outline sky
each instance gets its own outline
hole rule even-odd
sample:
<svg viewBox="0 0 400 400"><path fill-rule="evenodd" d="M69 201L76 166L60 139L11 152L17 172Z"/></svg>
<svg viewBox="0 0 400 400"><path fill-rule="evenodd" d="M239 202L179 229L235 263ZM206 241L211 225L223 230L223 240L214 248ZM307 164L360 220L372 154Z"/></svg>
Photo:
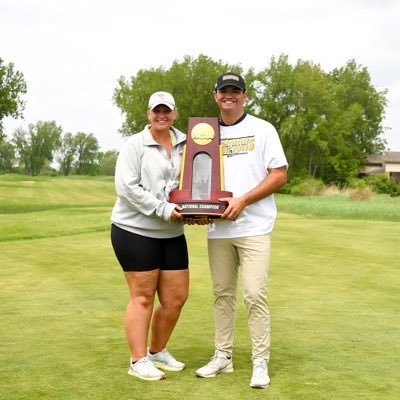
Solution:
<svg viewBox="0 0 400 400"><path fill-rule="evenodd" d="M162 66L168 69L174 61L182 61L186 55L196 58L201 53L217 61L241 65L245 73L251 67L258 71L269 66L271 58L286 54L293 66L299 59L319 64L325 72L345 66L350 59L369 70L372 85L379 91L387 89L388 104L383 125L388 149L400 152L400 2L396 0L211 0L145 0L0 0L0 56L5 64L13 63L15 69L23 73L29 91L23 98L26 103L23 119L6 118L3 122L8 137L18 127L26 128L38 121L54 121L63 128L63 132L95 134L102 151L118 150L123 141L119 132L123 119L121 112L113 103L112 98L119 77L133 77L141 69L156 68Z"/></svg>

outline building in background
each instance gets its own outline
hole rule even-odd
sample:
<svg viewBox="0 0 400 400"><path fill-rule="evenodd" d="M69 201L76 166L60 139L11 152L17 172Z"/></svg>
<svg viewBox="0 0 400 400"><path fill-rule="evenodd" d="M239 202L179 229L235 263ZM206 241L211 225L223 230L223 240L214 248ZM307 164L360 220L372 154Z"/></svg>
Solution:
<svg viewBox="0 0 400 400"><path fill-rule="evenodd" d="M393 179L396 184L400 184L400 152L390 151L386 151L382 154L376 154L368 156L368 161L363 172L367 175L385 174L387 176Z"/></svg>

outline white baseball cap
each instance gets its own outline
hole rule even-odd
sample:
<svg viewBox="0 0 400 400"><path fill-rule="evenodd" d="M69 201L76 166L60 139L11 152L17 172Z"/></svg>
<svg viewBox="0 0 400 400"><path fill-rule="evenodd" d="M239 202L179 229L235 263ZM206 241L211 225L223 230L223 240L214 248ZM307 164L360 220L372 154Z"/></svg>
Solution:
<svg viewBox="0 0 400 400"><path fill-rule="evenodd" d="M149 99L148 108L152 110L153 109L157 106L161 104L163 104L170 108L172 110L176 109L175 108L175 101L173 97L170 93L162 91L160 91L152 94Z"/></svg>

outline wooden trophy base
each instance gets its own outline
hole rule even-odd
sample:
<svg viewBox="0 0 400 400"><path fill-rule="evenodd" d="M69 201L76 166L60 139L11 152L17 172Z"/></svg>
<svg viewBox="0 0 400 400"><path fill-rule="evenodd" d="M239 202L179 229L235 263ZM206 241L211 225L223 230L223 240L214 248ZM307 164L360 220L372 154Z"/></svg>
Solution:
<svg viewBox="0 0 400 400"><path fill-rule="evenodd" d="M224 191L212 192L210 199L204 200L195 200L190 198L190 190L175 190L170 193L170 201L178 205L183 209L179 212L186 218L191 218L198 219L206 217L212 219L219 219L226 209L228 204L227 202L222 202L218 200L219 198L232 197L232 192Z"/></svg>

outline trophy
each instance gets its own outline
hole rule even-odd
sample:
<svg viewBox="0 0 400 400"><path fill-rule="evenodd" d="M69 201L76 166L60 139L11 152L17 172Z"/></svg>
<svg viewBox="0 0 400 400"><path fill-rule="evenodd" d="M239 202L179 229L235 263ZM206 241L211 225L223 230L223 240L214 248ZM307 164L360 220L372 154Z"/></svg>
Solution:
<svg viewBox="0 0 400 400"><path fill-rule="evenodd" d="M184 147L179 188L170 192L170 201L178 205L183 209L179 212L185 217L190 218L201 218L205 217L215 219L220 218L227 207L227 202L220 202L219 198L229 197L233 196L232 192L224 191L224 179L222 147L220 143L219 123L217 118L210 118L190 117L189 121L186 146Z"/></svg>

